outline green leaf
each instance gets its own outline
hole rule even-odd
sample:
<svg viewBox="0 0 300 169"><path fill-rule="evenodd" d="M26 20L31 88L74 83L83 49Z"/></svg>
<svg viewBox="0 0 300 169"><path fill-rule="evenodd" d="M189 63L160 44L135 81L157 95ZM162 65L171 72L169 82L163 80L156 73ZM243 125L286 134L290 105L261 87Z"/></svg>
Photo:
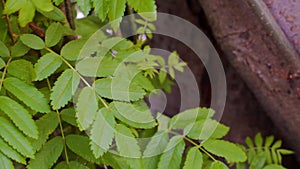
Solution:
<svg viewBox="0 0 300 169"><path fill-rule="evenodd" d="M170 142L169 142L165 151L160 158L160 160L158 164L158 169L179 169L180 167L182 156L185 146L185 144L182 137L180 136L173 136L175 137L171 138Z"/></svg>
<svg viewBox="0 0 300 169"><path fill-rule="evenodd" d="M54 8L53 4L52 4L51 0L32 0L32 1L36 8L42 11L48 12L53 10Z"/></svg>
<svg viewBox="0 0 300 169"><path fill-rule="evenodd" d="M88 167L84 165L77 161L70 161L69 164L69 166L66 161L62 161L64 162L61 162L57 165L56 165L54 169L69 169L67 168L74 169L89 169Z"/></svg>
<svg viewBox="0 0 300 169"><path fill-rule="evenodd" d="M108 9L108 4L106 0L100 1L96 0L92 0L94 9L95 13L96 12L98 16L101 21L104 21L107 15L109 8Z"/></svg>
<svg viewBox="0 0 300 169"><path fill-rule="evenodd" d="M78 40L74 40L69 42L65 45L63 47L61 51L61 55L68 60L73 61L75 61L82 58L79 58L79 54L80 54L82 48L86 42L86 40L80 39Z"/></svg>
<svg viewBox="0 0 300 169"><path fill-rule="evenodd" d="M77 127L76 117L75 116L76 112L75 112L74 108L70 108L66 109L63 109L60 114L63 121L64 121L72 125Z"/></svg>
<svg viewBox="0 0 300 169"><path fill-rule="evenodd" d="M215 113L214 110L205 108L193 108L184 111L178 114L171 118L170 124L169 124L172 129L182 129L186 127L192 123L201 120L211 118L214 114Z"/></svg>
<svg viewBox="0 0 300 169"><path fill-rule="evenodd" d="M286 168L280 165L272 164L266 166L262 169L286 169Z"/></svg>
<svg viewBox="0 0 300 169"><path fill-rule="evenodd" d="M48 77L52 74L59 68L62 63L62 60L55 54L51 53L47 53L40 58L35 65L35 69L34 67L37 76L35 80L39 81L44 79Z"/></svg>
<svg viewBox="0 0 300 169"><path fill-rule="evenodd" d="M257 133L259 134L256 134L255 139L254 137L255 144L258 150L261 151L262 149L263 143L263 139L261 133Z"/></svg>
<svg viewBox="0 0 300 169"><path fill-rule="evenodd" d="M92 7L91 8L91 4L90 0L76 0L77 4L79 8L84 14L84 16L87 16L89 13Z"/></svg>
<svg viewBox="0 0 300 169"><path fill-rule="evenodd" d="M278 149L277 152L283 155L289 155L294 154L294 152L290 150L284 149Z"/></svg>
<svg viewBox="0 0 300 169"><path fill-rule="evenodd" d="M50 111L50 109L46 99L45 98L43 94L34 87L16 78L11 77L4 79L4 86L7 90L32 109L42 113L46 113Z"/></svg>
<svg viewBox="0 0 300 169"><path fill-rule="evenodd" d="M102 58L98 57L93 57L95 58L87 58L82 60L76 64L76 68L78 71L80 73L85 76L94 77L105 77L113 75L117 68L120 63L116 60L111 58L106 57Z"/></svg>
<svg viewBox="0 0 300 169"><path fill-rule="evenodd" d="M40 37L37 36L32 34L24 34L20 36L20 39L23 43L24 44L29 47L33 49L38 50L45 48L45 45L43 41Z"/></svg>
<svg viewBox="0 0 300 169"><path fill-rule="evenodd" d="M198 149L197 147L192 147L188 152L185 163L184 162L184 166L183 169L200 169L202 168L203 160L202 154Z"/></svg>
<svg viewBox="0 0 300 169"><path fill-rule="evenodd" d="M92 126L91 133L91 137L90 135L91 140L94 145L95 146L92 146L93 153L97 159L99 157L105 152L109 149L109 147L112 143L114 135L115 120L111 112L106 110L106 108L103 108L98 111L97 116Z"/></svg>
<svg viewBox="0 0 300 169"><path fill-rule="evenodd" d="M30 164L26 167L29 169L38 169L36 168L43 169L47 169L51 168L58 159L60 156L63 150L63 144L64 146L63 139L59 136L57 136L46 143L40 151L36 154L35 158L30 160L29 163Z"/></svg>
<svg viewBox="0 0 300 169"><path fill-rule="evenodd" d="M18 40L15 45L11 48L11 55L14 57L19 57L25 55L30 49L29 47L23 44L21 40Z"/></svg>
<svg viewBox="0 0 300 169"><path fill-rule="evenodd" d="M215 161L211 164L210 169L229 169L223 162L219 161Z"/></svg>
<svg viewBox="0 0 300 169"><path fill-rule="evenodd" d="M115 137L117 148L119 152L122 157L137 158L141 157L141 155L140 148L136 139L135 139L133 134L132 134L130 129L125 126L121 124L118 124L116 127L116 133ZM129 143L131 144L128 144Z"/></svg>
<svg viewBox="0 0 300 169"><path fill-rule="evenodd" d="M27 0L7 0L5 6L4 11L3 9L3 14L10 14L15 12L22 8L27 2L25 1Z"/></svg>
<svg viewBox="0 0 300 169"><path fill-rule="evenodd" d="M78 97L78 101L76 105L76 116L78 124L80 130L84 130L88 128L92 123L97 113L98 107L98 102L95 91L93 88L89 87L86 87L82 89Z"/></svg>
<svg viewBox="0 0 300 169"><path fill-rule="evenodd" d="M17 152L12 148L8 145L7 144L0 136L0 152L1 152L8 157L18 162L18 163L25 164L26 164L26 159Z"/></svg>
<svg viewBox="0 0 300 169"><path fill-rule="evenodd" d="M137 0L128 0L128 4L138 12L143 18L147 20L152 21L156 20L156 9L155 0L145 0L141 1Z"/></svg>
<svg viewBox="0 0 300 169"><path fill-rule="evenodd" d="M1 129L0 131L0 135L6 142L23 155L27 157L34 158L34 153L32 149L32 147L30 143L25 136L18 131L16 127L12 125L9 121L2 117L0 117L0 125Z"/></svg>
<svg viewBox="0 0 300 169"><path fill-rule="evenodd" d="M4 59L0 58L0 69L1 69L6 66L6 63L2 60Z"/></svg>
<svg viewBox="0 0 300 169"><path fill-rule="evenodd" d="M10 160L4 155L0 152L0 168L7 169L14 169L14 167L12 161Z"/></svg>
<svg viewBox="0 0 300 169"><path fill-rule="evenodd" d="M87 137L78 135L68 135L66 138L66 143L69 149L81 157L88 161L92 162L96 162L97 160L94 156L92 151L91 150L89 146L89 139Z"/></svg>
<svg viewBox="0 0 300 169"><path fill-rule="evenodd" d="M80 81L80 77L72 70L70 69L66 69L57 80L55 83L50 97L51 101L51 105L52 105L54 109L59 109L67 104L68 102L72 97L72 96L75 92L78 86Z"/></svg>
<svg viewBox="0 0 300 169"><path fill-rule="evenodd" d="M45 39L45 43L47 47L51 47L56 45L61 39L63 37L63 33L64 33L62 25L59 23L52 23L48 28L46 31Z"/></svg>
<svg viewBox="0 0 300 169"><path fill-rule="evenodd" d="M34 138L38 138L38 132L37 127L34 121L28 111L22 106L13 100L8 97L4 96L0 96L0 110L2 110L5 114L9 116L10 118L19 129L25 134L30 137Z"/></svg>
<svg viewBox="0 0 300 169"><path fill-rule="evenodd" d="M103 78L95 81L94 85L97 93L102 97L122 101L135 101L140 99L143 98L146 93L145 92L141 87L134 83L129 84L131 83L127 79L120 77L115 77L111 78Z"/></svg>
<svg viewBox="0 0 300 169"><path fill-rule="evenodd" d="M39 10L40 13L46 17L55 21L57 21L64 22L66 19L64 14L59 8L55 7L54 8L54 9L48 12L43 11Z"/></svg>
<svg viewBox="0 0 300 169"><path fill-rule="evenodd" d="M32 144L33 148L34 151L38 151L46 142L50 134L52 134L58 126L59 122L57 115L55 112L51 112L44 115L36 121L36 124L38 127L39 136L38 139L29 139Z"/></svg>
<svg viewBox="0 0 300 169"><path fill-rule="evenodd" d="M27 24L33 20L35 13L35 8L33 4L32 5L31 1L27 1L21 9L19 13L18 21L19 21L21 27L25 27Z"/></svg>
<svg viewBox="0 0 300 169"><path fill-rule="evenodd" d="M149 110L147 106L141 106L136 104L132 104L120 102L113 102L110 104L111 110L118 119L127 124L133 127L138 128L145 128L143 129L151 128L157 125Z"/></svg>
<svg viewBox="0 0 300 169"><path fill-rule="evenodd" d="M116 32L120 24L121 20L121 18L124 14L126 6L126 0L114 0L112 1L108 1L109 5L108 17L110 22L111 22L111 25L115 32Z"/></svg>
<svg viewBox="0 0 300 169"><path fill-rule="evenodd" d="M224 157L227 161L232 162L243 162L247 159L246 155L243 150L236 145L230 142L222 140L207 140L201 144L207 151L221 157Z"/></svg>
<svg viewBox="0 0 300 169"><path fill-rule="evenodd" d="M36 76L35 73L32 63L26 60L22 59L18 60L15 60L10 63L7 70L7 73L13 76L30 83Z"/></svg>
<svg viewBox="0 0 300 169"><path fill-rule="evenodd" d="M209 138L221 138L225 136L229 131L229 127L226 126L214 120L208 119L204 119L197 121L194 123L192 123L185 128L183 133L193 139L200 140L205 140Z"/></svg>
<svg viewBox="0 0 300 169"><path fill-rule="evenodd" d="M9 57L10 55L9 49L7 47L1 40L0 42L0 56L5 57Z"/></svg>

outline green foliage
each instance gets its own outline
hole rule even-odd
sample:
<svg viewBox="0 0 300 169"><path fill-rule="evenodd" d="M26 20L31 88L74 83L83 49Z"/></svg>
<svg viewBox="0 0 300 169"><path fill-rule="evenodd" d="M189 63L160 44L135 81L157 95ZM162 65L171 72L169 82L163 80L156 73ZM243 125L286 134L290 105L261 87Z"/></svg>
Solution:
<svg viewBox="0 0 300 169"><path fill-rule="evenodd" d="M274 137L263 138L259 133L254 139L246 138L246 147L221 139L229 132L229 128L213 119L214 111L211 109L198 107L185 110L171 118L156 112L151 112L144 99L159 90L170 92L172 83L176 76L175 71L183 72L187 63L181 61L178 55L174 50L166 60L162 57L151 54L151 49L139 36L127 39L123 39L119 26L125 13L137 12L138 18L133 17L132 22L137 28L137 34L146 35L150 39L155 28L153 22L156 18L156 6L154 0L77 0L73 2L69 12L75 14L74 9L79 9L88 17L81 19L75 19L74 25L61 9L67 4L62 0L6 0L0 19L0 123L0 168L10 169L15 168L47 169L51 168L60 169L90 169L111 167L115 169L174 169L179 168L190 169L197 168L226 169L230 166L235 166L239 169L248 167L269 169L282 168L282 155L289 155L292 151L281 148L282 141L274 141ZM110 27L106 31L113 30L110 35L99 29L109 23ZM7 16L11 27L4 21ZM75 26L75 31L70 29L69 25Z"/></svg>

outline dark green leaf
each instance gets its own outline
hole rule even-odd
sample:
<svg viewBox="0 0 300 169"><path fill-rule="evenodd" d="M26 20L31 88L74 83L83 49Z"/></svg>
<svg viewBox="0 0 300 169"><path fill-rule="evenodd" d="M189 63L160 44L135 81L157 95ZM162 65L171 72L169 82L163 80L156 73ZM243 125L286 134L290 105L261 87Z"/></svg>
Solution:
<svg viewBox="0 0 300 169"><path fill-rule="evenodd" d="M40 37L37 36L32 34L24 34L20 36L20 39L23 43L24 44L29 47L33 49L38 50L45 48L45 45L43 41Z"/></svg>
<svg viewBox="0 0 300 169"><path fill-rule="evenodd" d="M7 70L8 74L12 75L13 76L18 78L27 82L30 82L35 79L36 76L32 63L26 60L22 59L18 60L15 60L10 63Z"/></svg>
<svg viewBox="0 0 300 169"><path fill-rule="evenodd" d="M50 109L48 103L43 94L34 87L16 78L11 77L4 79L4 87L15 96L20 100L26 104L28 106L34 110L38 111L39 112L46 113L50 111Z"/></svg>
<svg viewBox="0 0 300 169"><path fill-rule="evenodd" d="M23 44L21 40L18 40L15 45L11 48L11 55L14 57L20 57L26 54L30 49L29 47Z"/></svg>
<svg viewBox="0 0 300 169"><path fill-rule="evenodd" d="M10 55L9 49L7 47L1 40L0 42L0 56L5 57L9 57Z"/></svg>
<svg viewBox="0 0 300 169"><path fill-rule="evenodd" d="M0 58L0 69L1 69L6 66L6 63L2 60L4 59Z"/></svg>
<svg viewBox="0 0 300 169"><path fill-rule="evenodd" d="M80 39L78 40L74 40L70 42L63 46L62 50L61 51L61 55L68 60L73 61L80 59L79 56L80 53L82 48L86 42L85 40Z"/></svg>
<svg viewBox="0 0 300 169"><path fill-rule="evenodd" d="M64 13L58 8L56 7L54 7L54 9L48 12L42 11L40 10L38 11L46 17L53 20L62 22L66 20Z"/></svg>
<svg viewBox="0 0 300 169"><path fill-rule="evenodd" d="M70 108L62 110L60 114L61 114L61 116L62 120L72 125L77 127L76 117L75 116L76 112L75 112L74 108Z"/></svg>
<svg viewBox="0 0 300 169"><path fill-rule="evenodd" d="M66 161L62 161L64 162L61 162L57 165L56 165L54 169L89 169L88 167L84 165L77 161L70 161L69 164L69 166Z"/></svg>
<svg viewBox="0 0 300 169"><path fill-rule="evenodd" d="M36 154L35 158L30 160L29 163L30 164L26 167L29 169L38 169L36 168L43 169L50 169L58 159L61 154L63 150L63 139L59 136L57 136L46 143L40 151Z"/></svg>

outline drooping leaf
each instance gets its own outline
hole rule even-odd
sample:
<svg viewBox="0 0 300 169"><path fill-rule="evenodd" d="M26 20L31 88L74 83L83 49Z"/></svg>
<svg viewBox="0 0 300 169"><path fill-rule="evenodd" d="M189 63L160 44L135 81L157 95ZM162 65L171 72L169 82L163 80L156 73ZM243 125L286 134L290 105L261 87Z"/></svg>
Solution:
<svg viewBox="0 0 300 169"><path fill-rule="evenodd" d="M100 79L95 81L94 85L97 93L102 97L122 101L135 101L140 99L143 98L146 93L145 92L141 87L134 83L132 83L128 82L128 79L125 79L121 77L115 77L111 78L106 78Z"/></svg>
<svg viewBox="0 0 300 169"><path fill-rule="evenodd" d="M53 4L52 4L51 0L32 0L32 1L36 8L42 11L48 12L53 10L54 8Z"/></svg>
<svg viewBox="0 0 300 169"><path fill-rule="evenodd" d="M64 31L62 25L59 23L52 23L48 28L46 31L45 38L45 43L47 47L51 47L56 45L61 39L63 35Z"/></svg>
<svg viewBox="0 0 300 169"><path fill-rule="evenodd" d="M147 106L141 106L136 104L132 104L120 102L113 102L110 104L111 110L118 119L127 124L134 127L139 128L151 128L157 125Z"/></svg>
<svg viewBox="0 0 300 169"><path fill-rule="evenodd" d="M77 127L76 117L75 113L76 115L76 110L75 112L74 108L66 108L68 109L63 109L60 114L63 121L64 121L72 125Z"/></svg>
<svg viewBox="0 0 300 169"><path fill-rule="evenodd" d="M29 161L29 165L26 167L29 169L37 169L35 168L44 169L50 169L58 159L61 154L63 150L63 143L64 145L62 138L59 136L57 136L46 143L40 151L36 154L34 159L32 159Z"/></svg>
<svg viewBox="0 0 300 169"><path fill-rule="evenodd" d="M12 161L9 159L4 155L0 152L0 168L7 169L14 169L14 167Z"/></svg>
<svg viewBox="0 0 300 169"><path fill-rule="evenodd" d="M31 82L35 77L36 76L35 73L32 63L26 60L22 59L18 60L15 60L10 63L7 70L7 73L22 80L25 80L27 82Z"/></svg>
<svg viewBox="0 0 300 169"><path fill-rule="evenodd" d="M35 10L34 5L30 2L32 1L27 1L21 9L19 13L18 21L19 21L21 27L25 27L27 24L33 20L35 14Z"/></svg>
<svg viewBox="0 0 300 169"><path fill-rule="evenodd" d="M45 45L42 39L39 37L35 35L31 34L24 34L20 36L20 39L23 43L24 44L29 47L33 49L38 50L42 49L46 46Z"/></svg>
<svg viewBox="0 0 300 169"><path fill-rule="evenodd" d="M128 0L128 4L138 12L143 18L147 20L152 21L156 20L156 9L155 0L145 0L141 1L137 0Z"/></svg>
<svg viewBox="0 0 300 169"><path fill-rule="evenodd" d="M11 77L4 79L4 87L11 93L28 106L34 110L38 111L39 112L46 113L50 111L50 109L46 99L45 98L43 94L34 87L16 78Z"/></svg>
<svg viewBox="0 0 300 169"><path fill-rule="evenodd" d="M18 40L15 44L11 49L11 53L12 57L20 57L26 54L30 49L29 47L23 44L21 40Z"/></svg>
<svg viewBox="0 0 300 169"><path fill-rule="evenodd" d="M220 161L214 161L211 165L210 169L229 169L225 164Z"/></svg>
<svg viewBox="0 0 300 169"><path fill-rule="evenodd" d="M55 112L51 112L44 115L36 121L36 124L38 127L39 136L38 139L29 139L32 144L33 148L34 151L38 151L46 142L50 134L52 134L57 127L59 123L57 115Z"/></svg>
<svg viewBox="0 0 300 169"><path fill-rule="evenodd" d="M9 57L10 55L9 49L7 47L1 40L0 42L0 56L5 57Z"/></svg>
<svg viewBox="0 0 300 169"><path fill-rule="evenodd" d="M173 136L175 137L171 138L170 142L169 142L165 151L160 158L160 160L158 164L158 169L179 169L180 167L182 156L182 154L184 150L185 144L182 137L180 136Z"/></svg>
<svg viewBox="0 0 300 169"><path fill-rule="evenodd" d="M67 104L70 99L71 99L77 88L80 81L80 77L73 71L71 69L67 69L62 73L55 83L50 97L51 101L51 105L52 105L54 109L59 109Z"/></svg>
<svg viewBox="0 0 300 169"><path fill-rule="evenodd" d="M95 91L93 88L89 87L86 87L82 89L79 95L77 104L76 105L76 116L78 124L80 130L84 130L88 128L92 123L97 113L98 107L98 102Z"/></svg>
<svg viewBox="0 0 300 169"><path fill-rule="evenodd" d="M214 120L209 119L203 120L205 119L202 119L188 125L184 130L184 134L188 136L193 139L200 140L205 140L209 138L219 139L220 138L224 137L229 131L229 127L226 126Z"/></svg>
<svg viewBox="0 0 300 169"><path fill-rule="evenodd" d="M203 160L202 154L197 147L192 147L188 152L185 163L184 162L184 166L183 169L197 169L202 168Z"/></svg>
<svg viewBox="0 0 300 169"><path fill-rule="evenodd" d="M215 113L212 109L202 108L193 108L184 111L178 114L171 118L171 120L169 124L172 129L182 129L186 127L192 123L202 119L202 120L205 119L211 118L214 114Z"/></svg>
<svg viewBox="0 0 300 169"><path fill-rule="evenodd" d="M61 51L61 55L68 60L73 61L80 59L79 56L80 52L86 41L87 40L78 39L80 40L74 40L70 42L63 46L63 47Z"/></svg>
<svg viewBox="0 0 300 169"><path fill-rule="evenodd" d="M10 14L15 12L22 8L27 2L25 1L27 0L7 0L5 6L4 11L3 9L3 14Z"/></svg>
<svg viewBox="0 0 300 169"><path fill-rule="evenodd" d="M116 127L116 135L115 137L117 148L119 152L122 157L137 158L141 157L141 155L140 148L136 139L135 139L133 134L132 134L130 129L125 126L121 124L118 124ZM131 144L128 144L129 143Z"/></svg>
<svg viewBox="0 0 300 169"><path fill-rule="evenodd" d="M77 135L68 135L66 138L66 143L69 149L78 155L86 160L92 162L96 162L97 164L97 160L94 156L92 151L91 150L89 146L89 142L90 142L88 137Z"/></svg>
<svg viewBox="0 0 300 169"><path fill-rule="evenodd" d="M22 164L26 164L26 161L24 157L18 153L18 152L8 145L7 144L0 136L0 153L2 152L3 154L12 159Z"/></svg>
<svg viewBox="0 0 300 169"><path fill-rule="evenodd" d="M36 75L37 75L35 80L39 81L44 79L51 75L53 73L59 68L62 63L62 60L56 55L52 53L48 53L44 55L38 60L38 61L35 65L34 70L35 68Z"/></svg>
<svg viewBox="0 0 300 169"><path fill-rule="evenodd" d="M109 147L112 143L114 135L115 120L112 113L105 108L103 108L98 111L97 116L92 126L91 135L90 137L93 144L95 144L96 145L92 146L93 153L97 159L99 157L109 149ZM98 149L97 147L98 145Z"/></svg>
<svg viewBox="0 0 300 169"><path fill-rule="evenodd" d="M110 21L112 27L116 32L120 24L121 20L121 18L124 14L124 13L126 6L126 0L114 0L112 1L108 1L109 5L108 17Z"/></svg>
<svg viewBox="0 0 300 169"><path fill-rule="evenodd" d="M0 110L2 110L5 114L9 116L10 118L19 129L25 134L30 137L34 138L38 138L38 132L37 127L34 121L28 111L22 106L13 100L8 97L4 96L0 96Z"/></svg>
<svg viewBox="0 0 300 169"><path fill-rule="evenodd" d="M247 159L246 155L242 149L234 144L230 142L222 140L206 140L206 141L201 143L202 146L209 152L221 157L224 157L227 161L232 162L243 162Z"/></svg>
<svg viewBox="0 0 300 169"><path fill-rule="evenodd" d="M77 161L70 161L69 164L69 166L66 161L62 161L64 162L61 162L57 165L56 165L54 169L69 169L67 168L74 169L89 169L88 167L84 165Z"/></svg>
<svg viewBox="0 0 300 169"><path fill-rule="evenodd" d="M16 127L3 117L0 117L0 125L1 129L0 132L0 136L10 145L19 152L26 157L34 158L34 153L32 149L32 147L30 143L24 135L18 131Z"/></svg>

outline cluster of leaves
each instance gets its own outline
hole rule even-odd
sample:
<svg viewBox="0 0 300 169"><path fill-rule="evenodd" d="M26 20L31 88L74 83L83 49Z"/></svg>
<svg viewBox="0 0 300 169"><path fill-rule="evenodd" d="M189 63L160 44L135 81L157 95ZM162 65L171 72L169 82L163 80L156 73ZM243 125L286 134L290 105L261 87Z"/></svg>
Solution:
<svg viewBox="0 0 300 169"><path fill-rule="evenodd" d="M105 1L91 0L77 1L77 5L86 15L93 13L85 19L75 20L76 30L70 30L66 24L64 14L56 5L61 4L62 0L7 0L4 10L0 12L10 18L1 20L7 24L11 24L12 28L6 27L0 30L0 34L5 34L0 41L0 127L0 168L11 169L25 166L29 169L47 169L53 167L57 169L71 168L81 169L111 166L116 169L145 168L174 169L182 167L186 169L200 168L223 169L228 168L225 163L243 167L245 162L252 166L281 163L281 154L289 154L289 151L280 149L277 142L270 148L273 140L269 139L264 144L271 149L262 149L262 144L258 136L255 140L256 148L248 143L249 150L238 145L221 139L230 131L228 127L212 119L215 111L205 108L195 108L187 110L171 118L158 113L152 114L144 100L148 96L157 89L170 90L171 79L175 77L175 70L183 71L186 64L180 60L176 52L172 53L166 62L162 57L151 54L151 49L138 39L137 42L106 34L102 31L96 31L104 24L112 20L112 30L117 30L120 21L120 17L124 15L126 4L137 12L154 12L156 8L154 0L146 0L142 2L138 0L113 0ZM155 13L143 13L135 22L143 26L144 30L140 30L140 34L149 33L156 28L149 22L155 20ZM40 29L45 29L45 38L41 38L28 29L23 27L33 20ZM67 35L75 35L82 38L65 43ZM261 162L262 154L270 151L272 155L265 154L265 161ZM13 43L8 39L9 32L12 32ZM186 148L188 142L193 146Z"/></svg>

